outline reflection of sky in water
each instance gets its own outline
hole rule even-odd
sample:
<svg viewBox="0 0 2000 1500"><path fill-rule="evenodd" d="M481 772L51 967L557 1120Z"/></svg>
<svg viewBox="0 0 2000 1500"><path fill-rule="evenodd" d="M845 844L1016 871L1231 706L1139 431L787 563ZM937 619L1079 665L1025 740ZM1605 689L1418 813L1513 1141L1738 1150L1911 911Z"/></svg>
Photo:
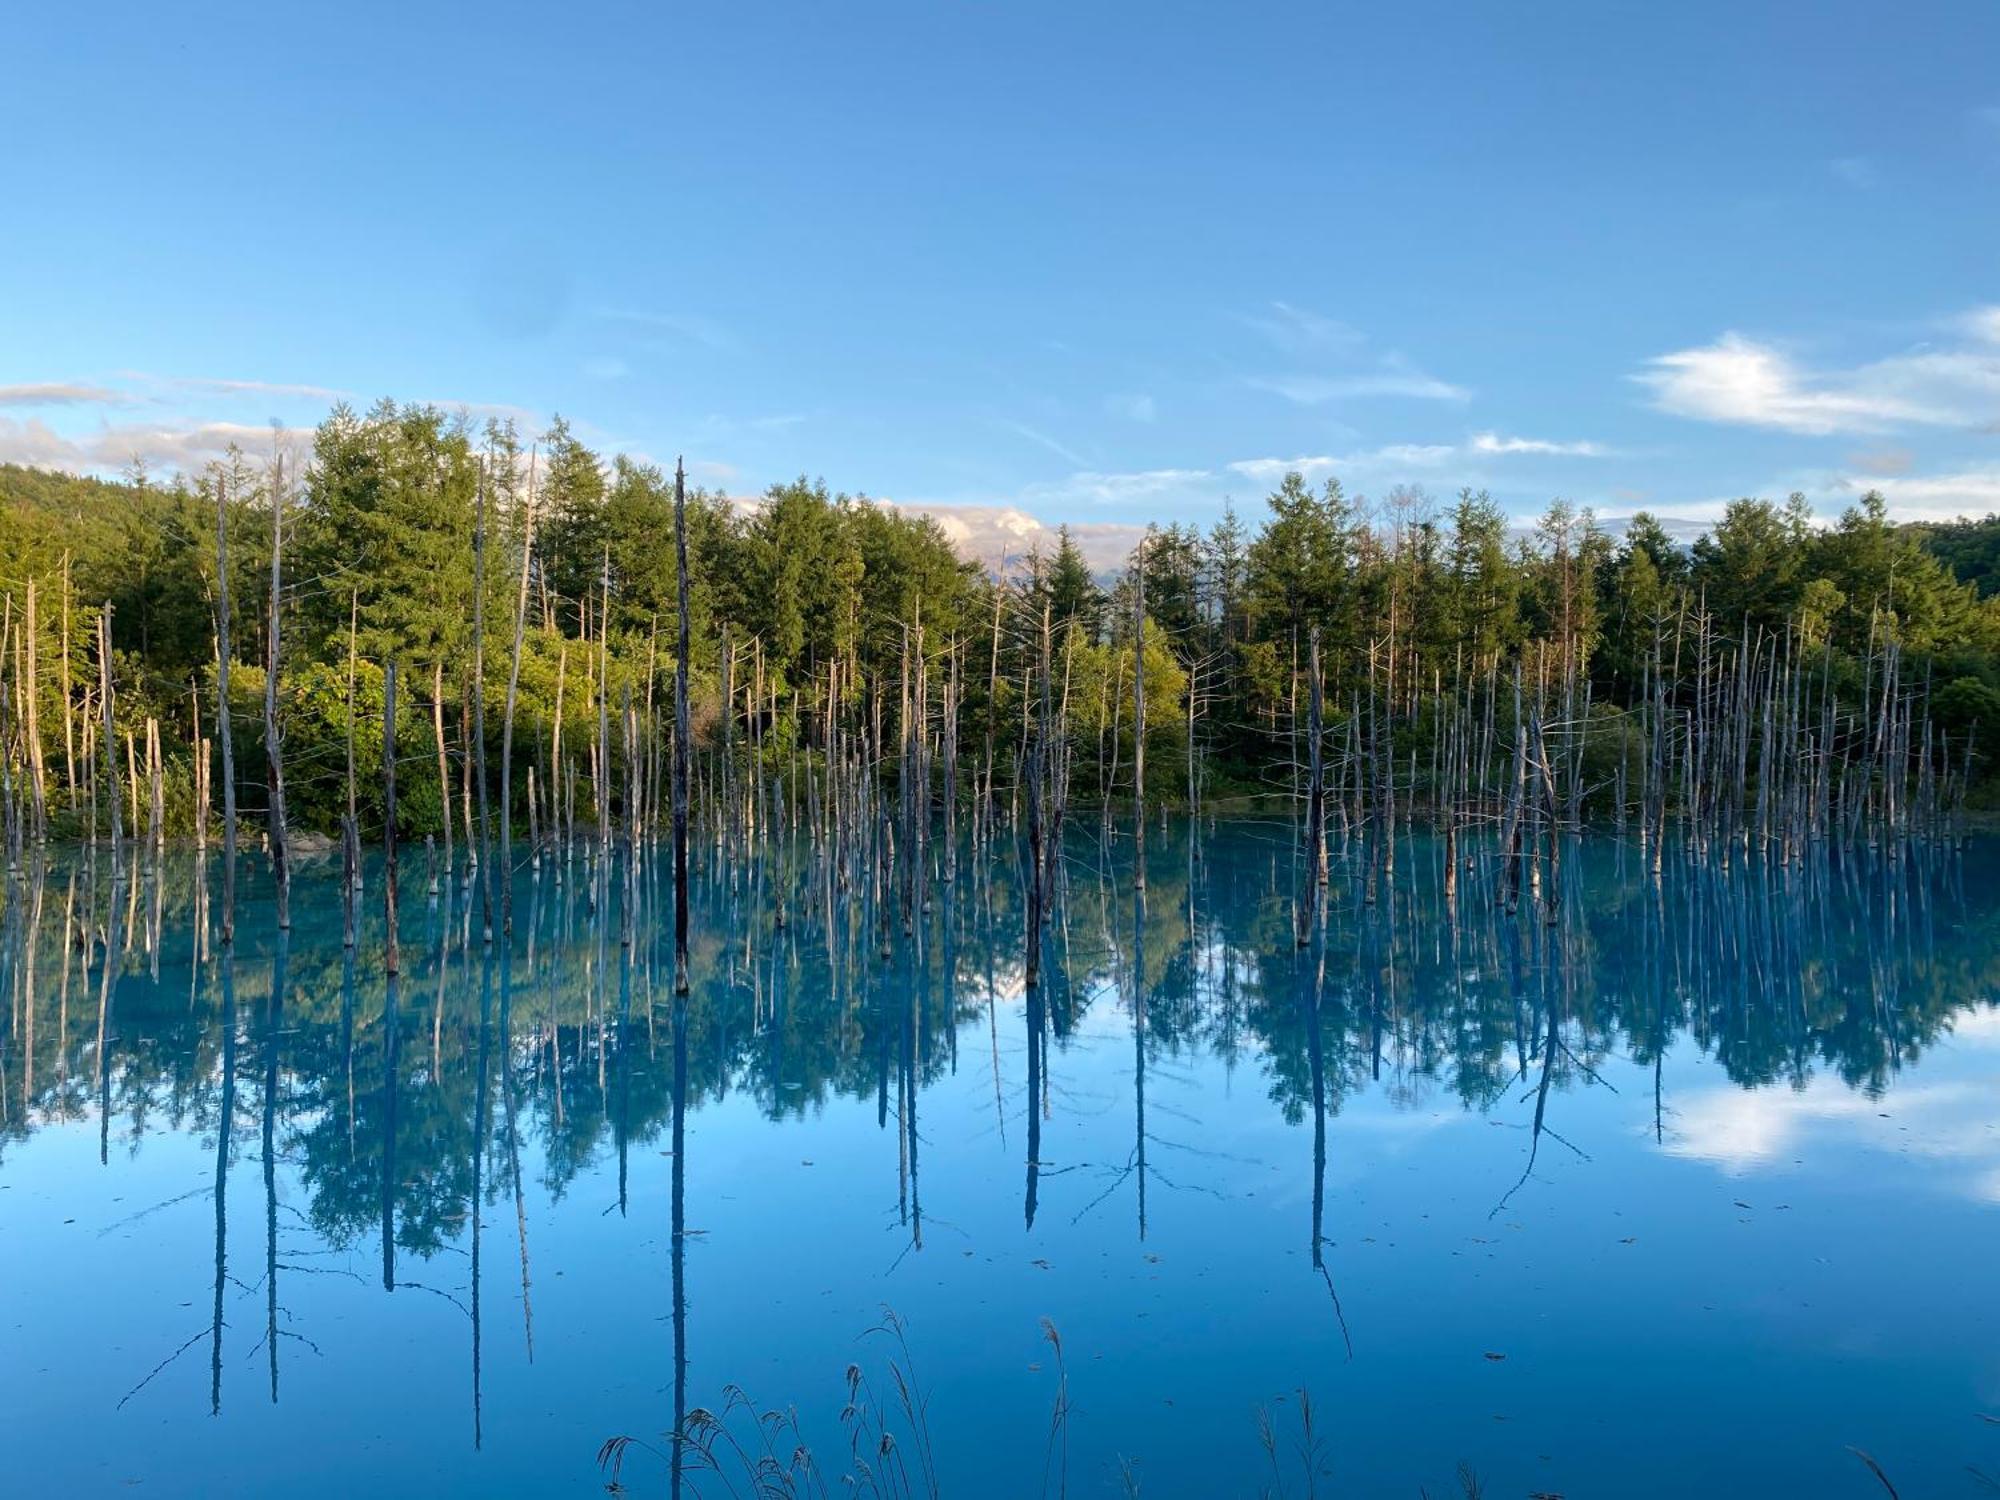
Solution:
<svg viewBox="0 0 2000 1500"><path fill-rule="evenodd" d="M1851 1091L1836 1081L1818 1076L1800 1088L1778 1087L1750 1090L1729 1086L1698 1088L1678 1096L1665 1149L1670 1154L1710 1162L1732 1176L1752 1176L1773 1166L1836 1162L1832 1170L1852 1172L1859 1156L1926 1157L1925 1183L1991 1204L2000 1204L2000 1008L1965 1012L1950 1020L1950 1042L1926 1059L1919 1077L1903 1081L1879 1099Z"/></svg>
<svg viewBox="0 0 2000 1500"><path fill-rule="evenodd" d="M682 1183L688 1401L718 1406L729 1383L799 1410L821 1450L838 1450L842 1370L883 1353L863 1332L889 1303L906 1317L951 1496L1036 1494L1054 1378L1038 1319L1055 1320L1070 1364L1072 1491L1114 1493L1116 1456L1138 1456L1146 1495L1253 1495L1262 1472L1253 1406L1312 1389L1342 1493L1445 1493L1462 1458L1499 1494L1869 1493L1847 1444L1875 1452L1907 1494L1953 1492L1969 1464L2000 1471L2000 1441L1973 1414L2000 1405L2000 1318L1984 1287L2000 1187L2000 924L1988 842L1932 876L1919 861L1814 887L1694 887L1672 863L1661 899L1607 839L1579 852L1567 940L1496 917L1470 881L1455 926L1438 905L1433 843L1411 840L1396 900L1369 911L1337 862L1323 971L1291 947L1283 843L1222 830L1188 882L1182 831L1156 841L1142 932L1122 870L1099 884L1095 839L1079 838L1043 1001L1021 993L1019 891L1008 869L959 893L955 991L872 956L828 970L818 905L802 902L785 942L721 943L728 897L698 888ZM579 879L522 893L518 954L504 981L473 944L437 963L438 923L416 896L393 1035L370 932L347 985L330 869L303 874L281 1023L269 1024L270 946L253 899L238 967L220 1365L211 1363L221 1028L214 968L189 966L185 879L142 891L132 949L104 1017L109 1070L97 1069L101 970L63 972L64 870L52 873L32 965L16 929L3 949L14 1005L0 1052L0 1409L10 1469L43 1493L597 1494L596 1445L618 1431L655 1439L673 1422L673 1010L656 931L642 921L630 968L584 914ZM1707 1412L1702 1443L1659 1443L1661 1413ZM624 1476L633 1493L664 1493L663 1472L635 1456ZM1130 997L1135 951L1146 975L1142 1046ZM390 1210L394 1291L384 1290L383 1209ZM273 1403L267 1325L276 1323L280 1385Z"/></svg>

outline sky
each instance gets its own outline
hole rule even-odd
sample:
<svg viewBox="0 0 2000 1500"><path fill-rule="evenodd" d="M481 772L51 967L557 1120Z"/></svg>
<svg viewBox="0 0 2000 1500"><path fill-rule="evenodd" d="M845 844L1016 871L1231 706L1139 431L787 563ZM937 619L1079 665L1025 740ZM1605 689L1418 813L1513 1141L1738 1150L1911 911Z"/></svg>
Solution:
<svg viewBox="0 0 2000 1500"><path fill-rule="evenodd" d="M1023 544L1066 521L1105 554L1145 521L1211 523L1229 502L1252 519L1287 466L1378 502L1401 483L1444 503L1469 484L1526 518L1559 496L1613 521L1642 508L1692 526L1735 497L1804 491L1827 517L1875 486L1905 518L2000 510L2000 6L1987 1L1476 4L955 4L160 6L40 0L9 14L0 120L0 459L98 471L197 467L231 440L264 446L270 422L308 429L337 401L414 400L517 418L530 437L560 412L592 446L672 464L734 495L800 475L938 514L971 550Z"/></svg>

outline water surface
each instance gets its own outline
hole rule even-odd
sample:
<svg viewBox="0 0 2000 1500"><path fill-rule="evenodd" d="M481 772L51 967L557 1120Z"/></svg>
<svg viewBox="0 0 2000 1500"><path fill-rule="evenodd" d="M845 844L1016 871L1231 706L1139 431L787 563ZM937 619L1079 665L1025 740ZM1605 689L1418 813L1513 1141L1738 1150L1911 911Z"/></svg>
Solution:
<svg viewBox="0 0 2000 1500"><path fill-rule="evenodd" d="M1310 1392L1324 1494L1447 1494L1462 1461L1497 1495L1879 1494L1849 1446L1872 1453L1905 1495L1970 1493L1999 1466L2000 1308L1991 1269L2000 1216L2000 845L1699 872L1602 835L1569 846L1559 921L1494 911L1481 852L1448 907L1434 839L1408 838L1370 904L1358 856L1334 860L1325 941L1301 954L1292 940L1293 839L1286 823L1176 826L1148 837L1148 891L1132 892L1129 845L1094 824L1070 831L1041 992L1024 996L1019 866L969 854L906 934L859 890L827 890L800 849L769 871L697 863L692 996L675 1005L663 857L646 861L626 934L617 874L600 883L586 860L517 876L512 940L481 944L478 887L456 883L434 902L406 867L400 979L384 978L378 870L371 868L358 947L343 949L338 869L307 864L281 941L257 860L248 860L234 962L199 932L205 881L185 854L113 878L104 856L52 855L10 892L0 950L8 996L0 1081L0 1449L13 1494L600 1494L599 1445L631 1434L621 1480L633 1494L669 1494L676 1409L724 1410L731 1388L796 1416L824 1463L844 1462L845 1370L857 1362L886 1402L894 1339L869 1333L890 1307L903 1320L946 1496L1041 1494L1060 1377L1070 1494L1123 1494L1122 1464L1149 1495L1254 1495L1275 1482L1258 1434L1262 1407L1298 1494L1301 1391ZM730 1493L687 1465L683 1494Z"/></svg>

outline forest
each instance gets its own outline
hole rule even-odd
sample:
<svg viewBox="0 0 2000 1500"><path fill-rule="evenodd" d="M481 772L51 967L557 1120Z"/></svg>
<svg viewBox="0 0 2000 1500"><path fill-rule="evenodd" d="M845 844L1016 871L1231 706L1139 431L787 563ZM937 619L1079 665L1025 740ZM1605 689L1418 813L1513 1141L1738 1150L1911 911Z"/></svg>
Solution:
<svg viewBox="0 0 2000 1500"><path fill-rule="evenodd" d="M1567 770L1558 803L1571 818L1654 816L1702 797L1695 757L1738 758L1731 795L1745 802L1780 775L1769 758L1801 746L1878 784L1895 764L1914 794L1976 807L1992 794L1983 737L2000 719L2000 520L1900 527L1875 493L1824 523L1801 497L1739 500L1690 544L1642 512L1616 533L1561 500L1527 526L1471 490L1443 502L1404 488L1372 503L1288 474L1254 515L1155 526L1116 576L1096 577L1069 532L996 575L957 555L934 520L802 478L749 500L687 488L692 721L703 787L756 788L752 763L792 775L848 745L881 777L913 746L928 788L947 738L946 802L1012 803L1037 751L1053 756L1060 804L1106 806L1132 798L1212 809L1303 796L1302 781L1412 804L1504 775L1513 726L1535 716L1535 758ZM274 728L290 829L381 835L384 667L398 671L399 835L463 835L490 794L537 839L657 814L658 746L670 730L676 613L675 476L633 458L592 453L559 418L545 434L389 401L331 411L306 451L236 452L196 474L109 480L0 465L0 544L6 552L0 739L11 840L100 835L114 817L138 837L206 836L216 793L216 697L225 678L245 814L262 812ZM1740 744L1702 735L1725 709L1741 719ZM1789 730L1755 708L1773 694L1792 705Z"/></svg>

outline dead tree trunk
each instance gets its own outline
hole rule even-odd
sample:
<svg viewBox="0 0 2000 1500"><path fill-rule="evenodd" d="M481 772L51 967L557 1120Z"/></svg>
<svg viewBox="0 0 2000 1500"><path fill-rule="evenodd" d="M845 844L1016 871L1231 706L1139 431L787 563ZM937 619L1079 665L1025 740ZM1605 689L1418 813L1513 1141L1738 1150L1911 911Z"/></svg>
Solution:
<svg viewBox="0 0 2000 1500"><path fill-rule="evenodd" d="M110 816L112 869L115 875L122 867L123 825L116 745L114 698L110 655L112 604L106 599L98 622L99 698L102 723L101 743Z"/></svg>
<svg viewBox="0 0 2000 1500"><path fill-rule="evenodd" d="M688 787L690 723L689 689L690 653L689 585L686 538L684 467L677 461L675 484L675 546L677 573L677 633L675 695L675 726L672 769L675 951L675 993L683 997L689 993L688 934Z"/></svg>
<svg viewBox="0 0 2000 1500"><path fill-rule="evenodd" d="M383 724L384 804L384 855L385 973L392 977L399 973L399 940L397 902L396 775L396 664L392 657L385 665Z"/></svg>
<svg viewBox="0 0 2000 1500"><path fill-rule="evenodd" d="M511 777L513 741L521 660L523 650L534 532L535 468L532 455L524 519L521 566L516 606L507 695L503 713L500 814L501 826L501 897L503 933L512 934L512 822Z"/></svg>
<svg viewBox="0 0 2000 1500"><path fill-rule="evenodd" d="M223 783L224 830L221 941L226 946L233 945L237 828L236 786L233 753L229 674L232 651L230 621L230 593L226 546L226 488L219 479L216 490L217 522L217 728Z"/></svg>
<svg viewBox="0 0 2000 1500"><path fill-rule="evenodd" d="M1309 636L1309 702L1307 761L1308 782L1305 857L1301 867L1296 940L1299 947L1307 946L1317 923L1320 892L1320 863L1324 842L1324 776L1322 762L1323 712L1319 625L1313 624Z"/></svg>
<svg viewBox="0 0 2000 1500"><path fill-rule="evenodd" d="M1135 573L1134 642L1134 734L1135 890L1142 891L1146 888L1145 850L1145 735L1146 731L1144 681L1145 589L1144 569L1145 540L1142 536L1136 555Z"/></svg>
<svg viewBox="0 0 2000 1500"><path fill-rule="evenodd" d="M268 829L274 884L277 928L289 930L290 865L288 855L282 757L277 718L277 692L281 660L282 536L284 482L282 457L273 462L271 493L272 517L272 548L264 707L264 725L267 769Z"/></svg>

